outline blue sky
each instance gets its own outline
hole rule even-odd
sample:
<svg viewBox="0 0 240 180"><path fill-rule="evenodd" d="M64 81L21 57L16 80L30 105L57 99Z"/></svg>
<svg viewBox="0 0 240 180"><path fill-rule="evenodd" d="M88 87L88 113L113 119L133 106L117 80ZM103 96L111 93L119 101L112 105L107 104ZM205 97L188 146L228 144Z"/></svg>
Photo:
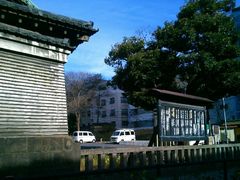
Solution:
<svg viewBox="0 0 240 180"><path fill-rule="evenodd" d="M40 9L54 13L64 15L70 17L87 21L94 21L94 28L99 29L99 32L92 36L89 41L78 46L78 48L68 57L68 61L65 65L65 71L67 72L71 71L78 72L101 73L105 79L110 79L114 74L113 69L104 63L104 58L107 57L108 53L111 49L112 45L116 43L121 42L124 36L129 37L135 35L140 31L149 32L153 32L157 26L163 26L164 22L176 20L176 14L180 11L180 7L185 4L186 0L32 0L36 6ZM237 5L240 5L240 0L237 0Z"/></svg>

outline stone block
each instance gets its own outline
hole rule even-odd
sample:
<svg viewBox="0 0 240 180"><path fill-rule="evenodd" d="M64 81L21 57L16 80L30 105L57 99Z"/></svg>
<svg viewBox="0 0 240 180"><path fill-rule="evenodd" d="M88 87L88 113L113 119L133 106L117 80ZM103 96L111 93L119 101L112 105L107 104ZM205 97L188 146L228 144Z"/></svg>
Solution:
<svg viewBox="0 0 240 180"><path fill-rule="evenodd" d="M20 153L27 152L26 139L27 138L0 138L0 146L1 146L0 150L0 154L15 153Z"/></svg>
<svg viewBox="0 0 240 180"><path fill-rule="evenodd" d="M47 137L41 136L43 137L9 138L0 138L1 147L0 160L0 175L6 176L23 177L46 176L55 174L57 175L67 173L79 173L80 163L80 148L79 144L73 143L72 139L68 136L45 136Z"/></svg>
<svg viewBox="0 0 240 180"><path fill-rule="evenodd" d="M45 152L58 151L62 151L63 149L63 138L61 137L31 137L29 138L28 139L28 152Z"/></svg>

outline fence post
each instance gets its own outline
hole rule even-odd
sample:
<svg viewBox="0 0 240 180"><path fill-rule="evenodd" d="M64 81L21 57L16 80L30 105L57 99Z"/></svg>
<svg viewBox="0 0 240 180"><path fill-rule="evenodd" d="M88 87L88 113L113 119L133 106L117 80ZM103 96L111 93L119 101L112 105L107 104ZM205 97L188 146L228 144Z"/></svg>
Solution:
<svg viewBox="0 0 240 180"><path fill-rule="evenodd" d="M197 148L194 147L192 150L191 157L191 162L197 162Z"/></svg>
<svg viewBox="0 0 240 180"><path fill-rule="evenodd" d="M140 163L140 167L145 167L146 165L146 152L144 151L142 152L141 152L138 154Z"/></svg>
<svg viewBox="0 0 240 180"><path fill-rule="evenodd" d="M116 168L116 157L117 157L115 153L110 153L112 154L109 154L110 161L109 164L110 162L109 169L111 169L111 170Z"/></svg>
<svg viewBox="0 0 240 180"><path fill-rule="evenodd" d="M127 154L129 154L128 157L128 163L129 167L133 168L134 165L133 160L134 162L133 153L131 152L129 153Z"/></svg>
<svg viewBox="0 0 240 180"><path fill-rule="evenodd" d="M128 160L127 162L128 156L127 158L127 153L120 153L120 168L124 169L127 168L127 164Z"/></svg>
<svg viewBox="0 0 240 180"><path fill-rule="evenodd" d="M240 146L236 146L235 149L235 159L240 159Z"/></svg>
<svg viewBox="0 0 240 180"><path fill-rule="evenodd" d="M202 162L203 160L202 154L203 156L202 150L202 146L199 150L199 153L198 160L199 158L198 162Z"/></svg>
<svg viewBox="0 0 240 180"><path fill-rule="evenodd" d="M105 164L105 160L104 159L105 155L101 154L99 154L97 155L98 159L98 170L104 170Z"/></svg>
<svg viewBox="0 0 240 180"><path fill-rule="evenodd" d="M171 150L167 150L167 163L170 164L172 163L172 154L171 156L172 151Z"/></svg>
<svg viewBox="0 0 240 180"><path fill-rule="evenodd" d="M86 162L85 155L83 156L82 154L80 157L80 172L84 172L86 169Z"/></svg>
<svg viewBox="0 0 240 180"><path fill-rule="evenodd" d="M85 163L86 171L92 171L93 169L93 155L89 154L91 155L85 155Z"/></svg>
<svg viewBox="0 0 240 180"><path fill-rule="evenodd" d="M183 161L183 156L182 149L178 149L177 152L178 150L178 162L179 164L183 164L184 160Z"/></svg>
<svg viewBox="0 0 240 180"><path fill-rule="evenodd" d="M191 161L191 149L187 149L187 163L190 163Z"/></svg>

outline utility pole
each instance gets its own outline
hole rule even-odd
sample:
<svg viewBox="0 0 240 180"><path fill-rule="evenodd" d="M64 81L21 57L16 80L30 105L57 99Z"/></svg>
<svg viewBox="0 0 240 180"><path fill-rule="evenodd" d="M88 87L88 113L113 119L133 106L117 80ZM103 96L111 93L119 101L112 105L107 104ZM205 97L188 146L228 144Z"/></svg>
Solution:
<svg viewBox="0 0 240 180"><path fill-rule="evenodd" d="M101 101L100 97L101 99L100 89L98 89L98 94L97 107L97 124L99 124L100 114L100 107Z"/></svg>
<svg viewBox="0 0 240 180"><path fill-rule="evenodd" d="M225 136L227 144L228 144L228 139L227 130L227 126L226 113L226 109L225 98L224 97L222 98L223 108L224 121L225 125Z"/></svg>

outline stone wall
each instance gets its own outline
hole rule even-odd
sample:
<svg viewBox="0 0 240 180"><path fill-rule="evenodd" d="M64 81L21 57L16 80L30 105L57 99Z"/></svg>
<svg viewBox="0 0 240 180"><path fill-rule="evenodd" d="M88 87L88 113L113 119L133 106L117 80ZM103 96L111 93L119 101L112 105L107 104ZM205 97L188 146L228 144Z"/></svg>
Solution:
<svg viewBox="0 0 240 180"><path fill-rule="evenodd" d="M72 141L71 137L67 136L43 136L45 137L40 137L4 138L0 138L0 179L5 177L10 176L18 178L31 177L36 177L40 178L42 176L59 176L69 174L79 173L80 167L79 168L80 156L80 145Z"/></svg>

